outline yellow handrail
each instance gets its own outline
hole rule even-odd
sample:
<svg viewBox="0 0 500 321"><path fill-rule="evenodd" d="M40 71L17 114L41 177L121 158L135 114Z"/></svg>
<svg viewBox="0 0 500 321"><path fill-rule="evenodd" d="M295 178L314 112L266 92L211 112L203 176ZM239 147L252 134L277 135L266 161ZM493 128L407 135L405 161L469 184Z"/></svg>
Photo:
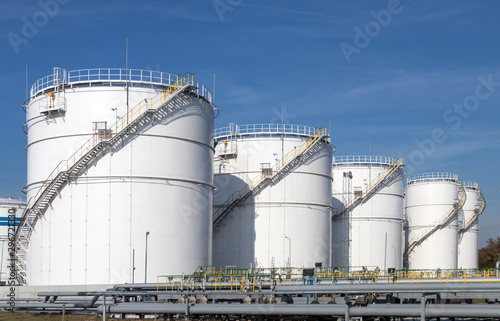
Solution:
<svg viewBox="0 0 500 321"><path fill-rule="evenodd" d="M356 203L363 199L368 195L388 177L394 173L399 167L403 165L403 158L399 157L394 160L385 171L383 175L379 175L368 184L362 192L360 197L356 198L349 198L348 202L340 207L336 209L338 213L334 216L344 213Z"/></svg>
<svg viewBox="0 0 500 321"><path fill-rule="evenodd" d="M480 191L479 190L479 194L481 198L481 204L478 210L476 211L475 211L474 215L471 216L468 221L464 223L462 228L460 229L463 230L467 230L479 216L480 215L483 213L486 205L486 202L483 193Z"/></svg>
<svg viewBox="0 0 500 321"><path fill-rule="evenodd" d="M454 204L452 208L447 212L445 216L437 220L430 226L418 235L412 238L409 243L408 247L405 249L404 253L409 253L413 248L415 246L424 238L432 233L435 229L444 224L462 207L465 202L466 198L466 194L465 189L461 183L460 188L462 192L461 198L458 204Z"/></svg>
<svg viewBox="0 0 500 321"><path fill-rule="evenodd" d="M299 148L295 148L285 155L278 161L275 164L271 169L271 174L279 171L283 168L297 156L304 152L318 140L323 136L327 134L327 130L326 127L321 127L315 131L313 135L301 146ZM240 199L251 191L256 186L260 184L268 176L261 173L255 177L240 190L232 194L216 211L213 216L216 219L218 219L220 214L226 210L231 204L238 199Z"/></svg>
<svg viewBox="0 0 500 321"><path fill-rule="evenodd" d="M169 98L184 86L190 85L194 85L194 75L189 73L185 76L179 76L172 86L160 93L152 99L149 108L143 102L139 103L120 120L119 120L110 128L110 132L104 137L99 136L91 138L86 142L72 155L67 159L60 162L40 187L35 195L29 201L24 211L15 234L15 251L17 257L18 251L18 246L19 234L25 225L28 214L39 199L41 198L48 187L59 175L68 170L78 162L85 154L89 152L100 143L114 134L117 134L127 126L129 122L132 122L145 113L148 109L157 108L161 106L165 100ZM20 268L17 271L21 271L21 264L18 263Z"/></svg>

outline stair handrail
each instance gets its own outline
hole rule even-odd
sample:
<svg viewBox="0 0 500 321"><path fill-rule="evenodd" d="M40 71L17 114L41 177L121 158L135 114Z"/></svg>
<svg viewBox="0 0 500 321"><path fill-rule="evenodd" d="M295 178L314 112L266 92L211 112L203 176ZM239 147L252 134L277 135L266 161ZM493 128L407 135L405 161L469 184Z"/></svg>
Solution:
<svg viewBox="0 0 500 321"><path fill-rule="evenodd" d="M323 137L327 135L327 131L326 127L323 127L316 129L313 135L309 137L309 139L298 148L294 147L290 152L285 155L271 168L271 172L273 176L291 162L299 155L309 149L315 142L319 140ZM226 209L230 207L235 201L242 198L249 193L265 179L270 177L268 174L265 175L261 172L248 183L241 189L237 191L230 195L228 199L221 205L213 215L213 222L215 223Z"/></svg>
<svg viewBox="0 0 500 321"><path fill-rule="evenodd" d="M160 105L179 89L186 85L193 85L193 74L189 74L186 76L180 76L175 80L173 84L150 100L150 104L143 100L133 107L128 113L109 128L109 132L106 136L106 140L123 130L127 125L139 117L148 110L153 109ZM78 161L84 155L98 144L104 140L101 136L96 137L92 136L76 151L67 159L60 162L49 175L35 195L28 201L25 212L30 209L33 204L41 195L46 187L56 178L58 174L68 169ZM24 222L22 217L19 226Z"/></svg>
<svg viewBox="0 0 500 321"><path fill-rule="evenodd" d="M362 194L360 197L351 199L348 204L340 206L337 210L337 212L334 216L340 215L352 209L352 207L356 206L368 196L372 194L383 182L400 168L403 166L403 157L399 157L394 159L394 160L385 171L383 175L379 175L368 184L362 192Z"/></svg>
<svg viewBox="0 0 500 321"><path fill-rule="evenodd" d="M471 216L468 221L464 223L462 227L460 228L460 232L462 232L468 230L470 227L476 220L484 211L486 206L486 201L482 192L483 191L479 191L479 194L481 198L481 204L478 209L474 211L474 215Z"/></svg>
<svg viewBox="0 0 500 321"><path fill-rule="evenodd" d="M409 254L413 249L413 248L419 244L433 233L442 226L446 225L449 221L457 212L464 204L466 200L466 194L464 186L461 184L459 184L462 195L458 203L453 204L453 207L441 218L435 221L434 221L432 225L428 227L418 235L414 237L410 240L409 244L404 251L404 254Z"/></svg>
<svg viewBox="0 0 500 321"><path fill-rule="evenodd" d="M151 99L149 103L145 100L139 103L126 113L122 119L118 120L110 127L109 132L103 137L99 135L97 137L94 135L89 139L71 156L67 159L60 162L40 187L35 195L30 198L19 222L18 227L15 232L14 238L16 258L16 266L22 278L25 279L25 273L22 267L22 263L17 261L20 259L18 251L19 247L19 241L20 231L24 229L26 223L29 230L33 229L30 223L26 221L34 206L42 197L52 183L57 177L70 169L78 163L88 153L99 144L112 138L114 134L117 135L127 128L127 126L143 115L149 110L160 107L165 102L175 94L189 87L197 88L194 84L194 76L189 72L184 75L179 75L169 87ZM125 119L127 122L125 125Z"/></svg>

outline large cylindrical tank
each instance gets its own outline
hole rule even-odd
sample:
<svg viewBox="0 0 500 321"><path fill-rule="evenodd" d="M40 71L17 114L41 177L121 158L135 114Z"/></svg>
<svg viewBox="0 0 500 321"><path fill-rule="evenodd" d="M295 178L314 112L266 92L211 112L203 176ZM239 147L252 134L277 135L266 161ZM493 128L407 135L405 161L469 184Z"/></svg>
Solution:
<svg viewBox="0 0 500 321"><path fill-rule="evenodd" d="M406 234L406 245L405 254L409 269L456 269L457 263L458 219L458 212L465 199L461 184L458 179L458 175L453 173L422 173L407 178L405 204Z"/></svg>
<svg viewBox="0 0 500 321"><path fill-rule="evenodd" d="M29 247L27 277L30 285L142 283L155 282L158 275L194 272L198 266L210 264L213 179L212 169L213 151L213 111L210 94L202 84L194 83L197 88L176 98L173 104L159 110L152 119L141 123L118 143L107 147L75 177L71 177L60 189L43 216L36 224ZM153 97L172 87L178 76L160 72L124 69L98 69L67 71L55 67L54 74L36 81L31 90L31 98L27 107L28 200L35 196L49 175L61 161L69 159L86 141L109 134L109 129L116 121L125 124L138 114L130 115L137 104L150 105Z"/></svg>
<svg viewBox="0 0 500 321"><path fill-rule="evenodd" d="M334 157L333 168L333 183L332 188L334 215L332 225L332 266L358 268L356 267L378 268L384 270L391 268L400 268L402 264L402 241L404 202L404 176L402 159L390 157L372 156L340 156Z"/></svg>
<svg viewBox="0 0 500 321"><path fill-rule="evenodd" d="M459 213L458 253L457 262L457 268L472 269L478 268L478 232L479 234L478 219L479 215L484 211L485 205L485 201L481 192L476 182L462 182L467 196L464 204Z"/></svg>
<svg viewBox="0 0 500 321"><path fill-rule="evenodd" d="M331 185L331 172L332 150L328 136L314 144L314 148L304 151L308 143L314 140L317 129L305 126L269 124L239 126L232 123L230 127L215 130L216 152L214 160L214 185L217 190L214 196L214 213L218 213L233 193L237 192L262 175L275 175L275 164L287 159L287 155L300 155L298 162L293 164L280 175L276 176L259 190L235 206L220 223L214 226L213 259L215 265L236 265L243 268L254 267L314 267L317 262L327 267L330 257Z"/></svg>
<svg viewBox="0 0 500 321"><path fill-rule="evenodd" d="M0 260L0 286L5 285L8 281L11 270L11 256L14 252L14 248L12 245L12 240L18 224L26 205L25 200L8 197L0 197L0 245L1 247L0 251L1 255Z"/></svg>

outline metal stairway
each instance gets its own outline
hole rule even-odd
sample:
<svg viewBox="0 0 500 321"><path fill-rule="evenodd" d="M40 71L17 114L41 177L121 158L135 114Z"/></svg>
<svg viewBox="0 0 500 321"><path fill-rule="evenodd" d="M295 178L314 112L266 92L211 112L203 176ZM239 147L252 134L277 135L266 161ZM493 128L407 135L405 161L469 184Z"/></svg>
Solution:
<svg viewBox="0 0 500 321"><path fill-rule="evenodd" d="M316 130L313 136L311 136L300 148L295 148L286 155L280 160L267 172L259 174L242 189L233 193L218 209L213 215L213 225L216 229L232 210L236 206L247 199L252 195L257 193L270 182L275 182L284 174L288 172L302 161L306 160L313 155L320 147L319 143L328 137L326 127L321 128Z"/></svg>
<svg viewBox="0 0 500 321"><path fill-rule="evenodd" d="M372 195L385 183L400 169L402 169L403 165L403 158L401 157L395 159L389 166L383 175L378 175L365 189L362 193L360 197L354 199L352 198L348 198L348 202L342 207L336 209L336 213L332 216L335 218L345 213L349 213L355 207L362 203Z"/></svg>
<svg viewBox="0 0 500 321"><path fill-rule="evenodd" d="M410 240L409 244L404 251L402 255L409 255L414 248L420 244L437 230L442 227L446 225L453 217L464 204L466 200L466 194L465 189L462 184L460 184L459 197L460 197L459 201L455 203L451 209L442 218L437 220L430 226L421 233Z"/></svg>
<svg viewBox="0 0 500 321"><path fill-rule="evenodd" d="M486 204L486 202L483 193L479 190L479 194L481 198L481 205L474 211L474 215L471 216L468 221L464 223L462 227L460 227L459 233L462 233L466 231L473 225L476 220L484 211Z"/></svg>
<svg viewBox="0 0 500 321"><path fill-rule="evenodd" d="M26 278L27 254L31 235L39 218L43 216L48 206L64 185L68 182L70 178L78 175L92 160L96 159L106 147L114 146L121 141L128 135L135 132L142 126L150 122L155 118L159 119L182 107L176 103L176 99L181 99L180 95L198 88L194 85L193 74L187 74L183 76L178 76L174 83L149 101L145 100L134 107L121 119L116 122L109 130L103 130L100 135L95 135L85 143L68 159L59 163L42 185L35 196L30 199L22 216L15 234L15 251L17 278L20 284L26 284ZM156 113L164 108L163 112Z"/></svg>

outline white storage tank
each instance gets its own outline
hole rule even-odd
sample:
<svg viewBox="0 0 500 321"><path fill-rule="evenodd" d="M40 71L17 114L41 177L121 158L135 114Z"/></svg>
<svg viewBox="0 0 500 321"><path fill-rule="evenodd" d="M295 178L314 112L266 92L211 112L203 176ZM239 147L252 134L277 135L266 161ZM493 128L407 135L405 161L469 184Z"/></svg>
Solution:
<svg viewBox="0 0 500 321"><path fill-rule="evenodd" d="M458 217L458 213L465 201L466 195L456 173L422 173L407 178L405 204L406 234L406 248L404 253L407 260L409 269L457 269Z"/></svg>
<svg viewBox="0 0 500 321"><path fill-rule="evenodd" d="M404 202L404 175L402 158L398 158L378 156L334 156L333 169L332 199L334 211L332 226L332 266L337 267L356 269L363 267L384 270L391 268L401 269L402 261L402 241Z"/></svg>
<svg viewBox="0 0 500 321"><path fill-rule="evenodd" d="M25 208L26 203L23 199L8 197L0 197L0 242L1 247L0 251L1 255L0 260L0 286L5 285L9 278L10 271L11 258L10 254L13 254L14 247L9 245L9 243L13 237L15 229Z"/></svg>
<svg viewBox="0 0 500 321"><path fill-rule="evenodd" d="M486 204L484 197L476 182L462 182L466 193L466 200L459 213L458 255L457 262L457 267L465 269L474 269L478 268L478 232L479 234L478 219L479 215L484 211Z"/></svg>
<svg viewBox="0 0 500 321"><path fill-rule="evenodd" d="M332 150L326 130L296 125L265 124L257 125L239 125L232 124L228 127L217 129L215 133L216 151L214 161L214 183L216 190L214 197L214 223L213 264L225 266L237 266L242 268L257 267L314 267L317 262L327 267L330 258L331 182L331 172Z"/></svg>
<svg viewBox="0 0 500 321"><path fill-rule="evenodd" d="M27 254L27 283L33 285L143 283L156 281L157 275L191 273L199 266L211 264L211 227L213 183L212 167L213 153L213 112L210 93L204 86L193 81L189 90L174 94L170 92L187 84L187 78L161 72L124 69L92 69L68 71L55 67L54 74L41 79L32 86L25 125L28 135L28 170L27 195L31 207L49 176L83 158L81 147L125 134L119 141L106 146L76 175L72 174L56 192L46 211L37 222L32 233ZM168 99L168 105L151 112ZM124 129L136 120L135 128Z"/></svg>

